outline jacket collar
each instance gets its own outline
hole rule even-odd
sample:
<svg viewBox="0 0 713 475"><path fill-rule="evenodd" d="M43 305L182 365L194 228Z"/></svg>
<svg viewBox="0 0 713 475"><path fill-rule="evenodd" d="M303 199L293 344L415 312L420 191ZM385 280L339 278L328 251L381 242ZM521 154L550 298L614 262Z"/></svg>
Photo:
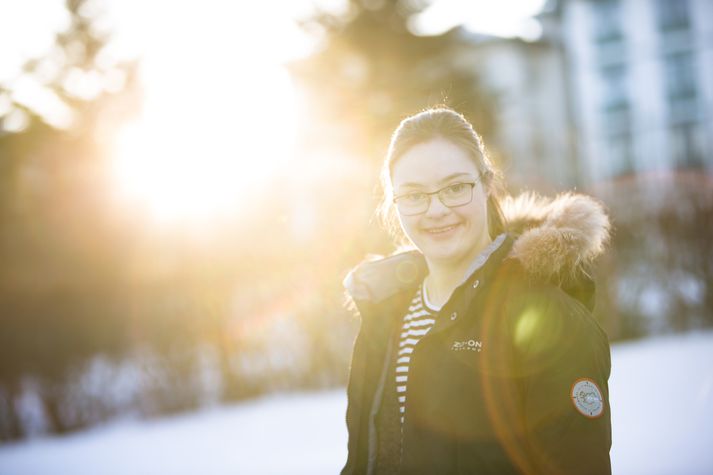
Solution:
<svg viewBox="0 0 713 475"><path fill-rule="evenodd" d="M343 283L355 301L367 301L374 304L378 304L398 293L405 291L412 291L421 283L428 272L426 261L422 254L416 250L411 250L373 261L363 263L348 274ZM503 259L511 248L515 238L509 233L502 233L485 248L475 259L465 275L459 287L473 279L476 274L482 277L491 273L496 266L495 263Z"/></svg>
<svg viewBox="0 0 713 475"><path fill-rule="evenodd" d="M545 198L532 193L524 193L515 198L509 197L502 202L508 237L496 248L501 252L489 251L498 255L507 249L507 257L517 260L529 277L539 281L547 281L559 286L591 307L591 293L593 289L590 267L596 258L602 254L609 239L610 222L602 204L589 196L572 193L564 193L552 198ZM356 301L367 301L376 304L402 291L415 288L422 280L427 272L426 262L420 252L411 250L373 261L362 263L350 272L344 280L344 284L351 297ZM473 264L476 271L491 257L487 248ZM492 270L492 265L484 266Z"/></svg>

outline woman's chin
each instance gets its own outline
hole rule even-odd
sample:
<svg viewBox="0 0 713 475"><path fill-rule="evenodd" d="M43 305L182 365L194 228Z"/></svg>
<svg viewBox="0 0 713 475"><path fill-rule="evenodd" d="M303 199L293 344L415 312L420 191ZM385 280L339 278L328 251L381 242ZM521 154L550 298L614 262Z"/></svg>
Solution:
<svg viewBox="0 0 713 475"><path fill-rule="evenodd" d="M438 246L424 246L421 250L427 260L436 263L450 264L458 261L463 258L463 252L456 248L446 248L442 245Z"/></svg>

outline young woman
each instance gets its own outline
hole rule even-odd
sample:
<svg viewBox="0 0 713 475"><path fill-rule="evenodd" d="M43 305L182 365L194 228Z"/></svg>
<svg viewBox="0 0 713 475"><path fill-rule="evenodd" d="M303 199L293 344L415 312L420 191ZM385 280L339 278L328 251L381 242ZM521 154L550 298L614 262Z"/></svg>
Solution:
<svg viewBox="0 0 713 475"><path fill-rule="evenodd" d="M499 176L487 156L481 140L464 117L451 109L434 108L405 119L394 133L384 167L385 215L397 218L403 235L414 249L356 267L344 282L361 315L361 327L354 346L348 391L348 459L341 474L610 474L611 431L608 392L610 352L607 336L592 316L594 286L588 270L608 240L609 221L601 206L590 197L567 193L550 200L527 194L516 198L502 197Z"/></svg>

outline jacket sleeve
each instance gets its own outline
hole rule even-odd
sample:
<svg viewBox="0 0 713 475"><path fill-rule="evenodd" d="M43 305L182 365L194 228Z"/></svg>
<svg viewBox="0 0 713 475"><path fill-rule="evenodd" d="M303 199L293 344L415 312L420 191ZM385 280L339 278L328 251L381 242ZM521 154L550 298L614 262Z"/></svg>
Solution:
<svg viewBox="0 0 713 475"><path fill-rule="evenodd" d="M512 333L522 379L521 417L525 433L525 445L533 472L545 474L610 474L611 426L608 383L611 365L609 343L606 335L585 307L556 288L550 288L527 300L528 304L520 306Z"/></svg>

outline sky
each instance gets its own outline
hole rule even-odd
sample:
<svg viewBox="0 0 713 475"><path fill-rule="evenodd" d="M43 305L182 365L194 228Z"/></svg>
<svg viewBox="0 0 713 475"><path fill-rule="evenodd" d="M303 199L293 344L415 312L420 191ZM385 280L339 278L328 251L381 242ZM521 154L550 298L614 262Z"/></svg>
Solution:
<svg viewBox="0 0 713 475"><path fill-rule="evenodd" d="M100 58L107 68L121 60L141 58L140 74L144 97L140 116L120 127L110 147L111 167L117 200L146 209L156 220L207 220L229 215L245 204L252 189L292 159L299 105L283 63L309 54L319 41L301 31L294 21L313 10L312 0L265 0L254 3L218 0L94 0L88 7L100 31L110 34L111 41ZM72 124L72 111L39 80L19 73L24 60L50 54L55 33L68 28L69 18L61 0L0 0L0 83L10 85L15 101L29 106L53 126L66 127ZM461 23L470 30L497 35L533 38L538 34L538 24L529 17L541 8L544 0L437 0L409 24L416 34L438 34ZM68 88L89 99L104 87L121 88L121 78L104 86L98 76L76 71L67 81ZM345 10L344 0L317 0L320 7L336 12ZM16 114L5 118L6 129L22 129L23 119ZM54 70L51 59L42 63L48 78ZM275 111L279 111L279 137L275 136ZM9 103L0 98L0 116Z"/></svg>
<svg viewBox="0 0 713 475"><path fill-rule="evenodd" d="M531 17L538 13L544 6L546 0L502 0L494 1L482 0L478 1L456 0L440 0L433 3L423 12L413 18L410 25L413 31L419 34L429 35L440 34L460 24L470 31L504 37L521 37L527 40L534 40L542 33L538 22Z"/></svg>

